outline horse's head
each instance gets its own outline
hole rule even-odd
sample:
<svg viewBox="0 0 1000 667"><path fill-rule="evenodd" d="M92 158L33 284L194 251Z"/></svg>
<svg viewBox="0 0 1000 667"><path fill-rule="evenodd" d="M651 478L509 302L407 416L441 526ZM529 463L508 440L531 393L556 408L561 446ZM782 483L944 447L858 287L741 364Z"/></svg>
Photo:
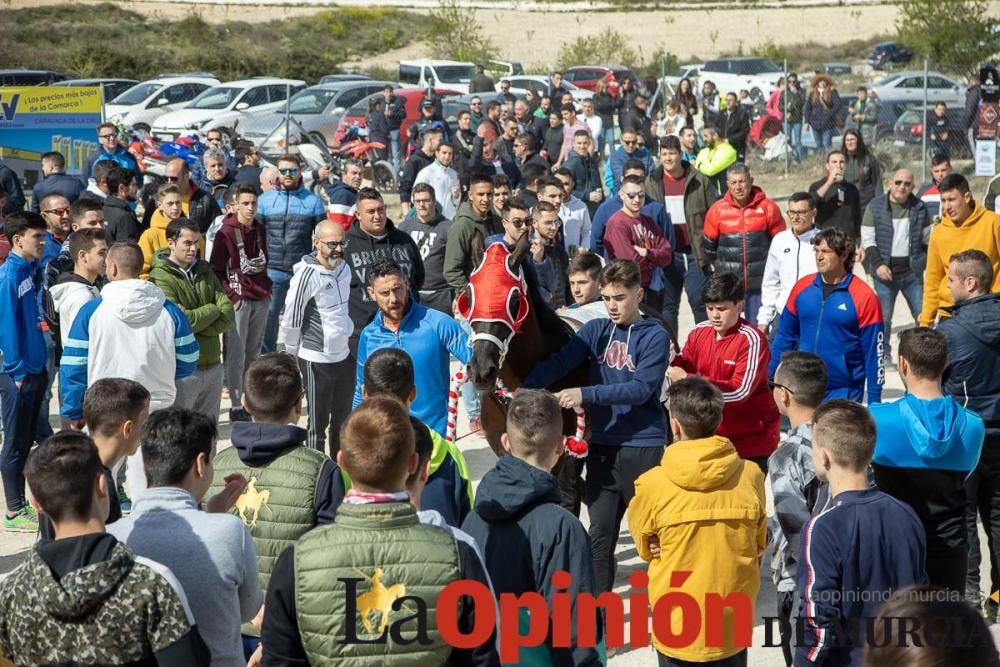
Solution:
<svg viewBox="0 0 1000 667"><path fill-rule="evenodd" d="M527 233L518 242L513 251L508 251L504 243L495 243L485 250L480 258L478 252L472 257L478 266L471 275L468 289L460 295L458 305L460 314L469 321L473 334L469 341L473 347L468 376L479 390L489 390L494 387L511 339L520 329L530 310L530 297L521 264L530 246ZM473 238L473 248L481 247L480 239Z"/></svg>

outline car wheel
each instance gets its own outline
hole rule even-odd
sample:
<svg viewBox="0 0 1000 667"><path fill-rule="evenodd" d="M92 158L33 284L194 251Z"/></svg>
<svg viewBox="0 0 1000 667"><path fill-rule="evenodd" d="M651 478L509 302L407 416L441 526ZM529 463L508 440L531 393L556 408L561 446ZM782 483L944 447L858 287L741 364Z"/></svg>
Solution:
<svg viewBox="0 0 1000 667"><path fill-rule="evenodd" d="M372 166L372 181L375 189L382 193L393 192L398 191L398 182L396 173L391 164L383 160L375 162Z"/></svg>
<svg viewBox="0 0 1000 667"><path fill-rule="evenodd" d="M131 129L137 132L144 132L148 134L151 133L151 126L147 123L140 122L133 125Z"/></svg>

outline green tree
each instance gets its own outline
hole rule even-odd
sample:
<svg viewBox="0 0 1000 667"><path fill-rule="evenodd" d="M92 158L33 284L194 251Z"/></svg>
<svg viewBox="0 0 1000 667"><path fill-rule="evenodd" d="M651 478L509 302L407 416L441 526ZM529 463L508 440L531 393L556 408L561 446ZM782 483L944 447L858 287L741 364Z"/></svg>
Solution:
<svg viewBox="0 0 1000 667"><path fill-rule="evenodd" d="M966 74L975 73L980 66L1000 51L1000 23L992 12L988 0L903 0L898 3L900 14L897 24L898 38L918 55L927 58L934 66Z"/></svg>
<svg viewBox="0 0 1000 667"><path fill-rule="evenodd" d="M497 48L483 30L482 26L476 19L473 9L460 6L456 0L439 0L438 8L430 12L430 22L426 39L434 58L483 63L497 55Z"/></svg>
<svg viewBox="0 0 1000 667"><path fill-rule="evenodd" d="M612 28L608 28L595 35L582 36L570 42L564 43L560 48L557 59L557 69L565 69L575 65L606 63L622 64L628 67L638 67L641 63L641 55L627 37Z"/></svg>

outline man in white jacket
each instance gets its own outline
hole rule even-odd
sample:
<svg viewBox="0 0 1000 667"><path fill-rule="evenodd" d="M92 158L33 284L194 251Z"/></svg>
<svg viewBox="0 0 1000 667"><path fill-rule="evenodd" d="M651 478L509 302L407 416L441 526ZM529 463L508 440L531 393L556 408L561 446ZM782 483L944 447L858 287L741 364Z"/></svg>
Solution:
<svg viewBox="0 0 1000 667"><path fill-rule="evenodd" d="M353 324L348 311L350 292L351 270L343 258L346 233L338 222L326 220L315 227L313 240L314 252L305 256L294 267L281 324L286 352L297 356L304 381L309 410L307 445L322 452L329 437L330 456L335 459L339 446L340 427L350 412L355 382L355 364L349 354L348 340L353 332Z"/></svg>
<svg viewBox="0 0 1000 667"><path fill-rule="evenodd" d="M572 172L565 168L561 168L555 172L555 176L563 185L562 201L559 211L559 217L562 221L565 245L568 255L572 257L580 251L588 249L590 240L592 222L588 207L582 200L571 193L576 186L574 177Z"/></svg>
<svg viewBox="0 0 1000 667"><path fill-rule="evenodd" d="M757 326L766 334L771 323L776 322L784 308L792 288L801 277L817 271L814 250L812 243L813 238L818 233L814 225L817 212L816 199L809 192L797 192L789 197L787 211L790 227L773 236L766 262L761 289L761 306L758 313Z"/></svg>
<svg viewBox="0 0 1000 667"><path fill-rule="evenodd" d="M414 185L418 183L428 183L434 189L436 199L441 208L442 215L448 220L454 220L461 194L459 178L457 172L451 166L454 154L453 145L442 142L436 149L434 162L421 170L414 181Z"/></svg>
<svg viewBox="0 0 1000 667"><path fill-rule="evenodd" d="M72 233L68 239L70 254L74 263L72 273L66 273L61 275L50 290L54 309L58 316L61 342L65 348L68 342L70 330L78 312L85 304L99 296L98 279L105 274L108 245L106 233L103 229L93 228L84 228Z"/></svg>
<svg viewBox="0 0 1000 667"><path fill-rule="evenodd" d="M187 318L177 305L167 300L160 287L138 278L143 266L143 254L135 242L120 242L112 245L107 254L107 274L111 282L103 288L100 295L80 308L69 331L60 365L60 383L63 393L62 415L75 428L83 428L83 399L87 387L102 378L126 378L142 384L150 393L150 412L172 406L176 396L176 380L195 374L200 350ZM127 462L126 478L130 496L134 499L147 488L140 449Z"/></svg>

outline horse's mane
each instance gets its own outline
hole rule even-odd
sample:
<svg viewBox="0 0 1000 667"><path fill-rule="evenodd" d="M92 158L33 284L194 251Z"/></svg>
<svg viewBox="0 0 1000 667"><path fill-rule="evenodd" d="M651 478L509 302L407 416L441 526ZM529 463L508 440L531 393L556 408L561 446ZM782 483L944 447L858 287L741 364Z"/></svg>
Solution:
<svg viewBox="0 0 1000 667"><path fill-rule="evenodd" d="M535 311L542 331L561 331L566 335L567 339L572 337L574 333L570 325L557 315L551 307L541 296L541 292L535 271L528 270L523 265L521 268L525 278L531 298L531 306ZM530 255L525 257L522 263L530 261Z"/></svg>

